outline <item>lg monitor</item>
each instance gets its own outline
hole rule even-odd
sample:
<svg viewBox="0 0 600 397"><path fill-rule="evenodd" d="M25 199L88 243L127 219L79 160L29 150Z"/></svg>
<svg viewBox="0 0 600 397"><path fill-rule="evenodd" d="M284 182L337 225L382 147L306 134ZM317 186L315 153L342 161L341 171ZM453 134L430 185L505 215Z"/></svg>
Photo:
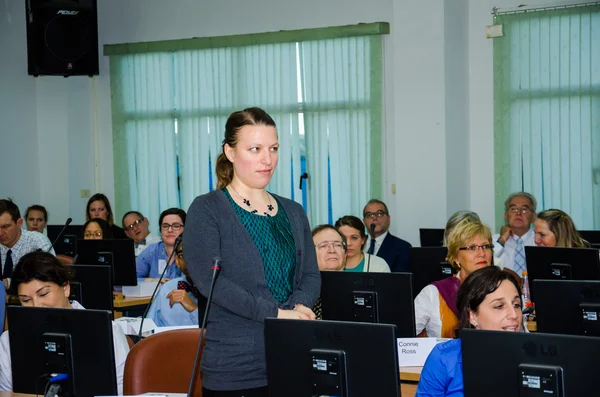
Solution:
<svg viewBox="0 0 600 397"><path fill-rule="evenodd" d="M75 270L74 280L71 284L71 292L70 299L78 301L81 305L87 309L107 310L113 313L113 283L112 268L107 265L72 265Z"/></svg>
<svg viewBox="0 0 600 397"><path fill-rule="evenodd" d="M75 225L71 224L66 227L61 237L57 240L62 229L63 229L64 225L47 225L47 229L48 239L52 242L57 241L54 245L55 253L74 257L77 252L77 240L81 237L82 225Z"/></svg>
<svg viewBox="0 0 600 397"><path fill-rule="evenodd" d="M412 275L408 273L352 273L324 271L321 275L322 282L321 293L321 304L323 320L330 320L392 324L397 326L398 337L415 337L415 320L412 287Z"/></svg>
<svg viewBox="0 0 600 397"><path fill-rule="evenodd" d="M109 239L105 240L78 240L78 251L75 264L98 265L108 265L112 267L113 271L113 281L115 286L133 286L137 285L137 278L134 245L133 240L127 239Z"/></svg>
<svg viewBox="0 0 600 397"><path fill-rule="evenodd" d="M504 397L508 396L531 397L550 396L554 397L591 396L598 395L597 368L597 358L600 354L600 338L578 336L537 333L490 331L469 329L461 331L462 347L462 359L465 397Z"/></svg>
<svg viewBox="0 0 600 397"><path fill-rule="evenodd" d="M536 305L535 303L537 330L541 332L577 335L600 336L600 281L549 280L535 280L534 284L536 291Z"/></svg>
<svg viewBox="0 0 600 397"><path fill-rule="evenodd" d="M600 258L598 249L584 248L568 248L548 247L526 246L525 248L528 277L531 288L531 299L536 304L536 295L535 286L533 282L538 279L555 280L600 280Z"/></svg>
<svg viewBox="0 0 600 397"><path fill-rule="evenodd" d="M61 383L61 391L57 394L78 397L85 397L118 395L111 314L107 311L8 306L7 311L8 316L10 349L12 367L13 389L14 393L42 394L48 378L45 374L56 373L67 374L67 379Z"/></svg>
<svg viewBox="0 0 600 397"><path fill-rule="evenodd" d="M582 238L589 242L590 243L592 248L600 248L600 230L582 230L578 231Z"/></svg>
<svg viewBox="0 0 600 397"><path fill-rule="evenodd" d="M444 233L445 229L437 229L419 228L421 247L442 247L443 245Z"/></svg>
<svg viewBox="0 0 600 397"><path fill-rule="evenodd" d="M411 247L409 254L409 258L413 275L413 292L415 297L419 294L422 289L433 282L438 281L453 275L457 271L446 261L447 251L447 247Z"/></svg>
<svg viewBox="0 0 600 397"><path fill-rule="evenodd" d="M265 322L265 336L267 371L267 378L270 395L292 397L321 396L356 397L367 396L399 396L399 372L397 346L397 337L394 325L325 321L303 321L267 318Z"/></svg>

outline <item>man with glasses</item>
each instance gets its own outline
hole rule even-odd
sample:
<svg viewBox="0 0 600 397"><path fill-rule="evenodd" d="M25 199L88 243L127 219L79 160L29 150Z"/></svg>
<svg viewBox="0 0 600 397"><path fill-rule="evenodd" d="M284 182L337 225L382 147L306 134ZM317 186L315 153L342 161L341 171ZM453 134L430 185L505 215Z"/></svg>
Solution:
<svg viewBox="0 0 600 397"><path fill-rule="evenodd" d="M409 253L412 244L389 233L390 221L390 216L387 206L382 201L375 199L371 199L363 209L363 221L367 229L369 236L364 247L365 252L382 258L386 261L390 268L391 272L410 272Z"/></svg>
<svg viewBox="0 0 600 397"><path fill-rule="evenodd" d="M125 232L128 237L134 240L135 252L136 257L146 248L151 244L161 241L160 236L154 236L149 230L149 220L137 211L129 211L122 217L122 225Z"/></svg>
<svg viewBox="0 0 600 397"><path fill-rule="evenodd" d="M505 202L505 210L504 217L506 224L501 228L500 233L493 236L495 256L499 257L503 261L504 267L514 271L520 276L527 270L525 256L525 246L534 246L535 233L530 225L535 221L537 202L532 194L524 192L518 192L510 195Z"/></svg>

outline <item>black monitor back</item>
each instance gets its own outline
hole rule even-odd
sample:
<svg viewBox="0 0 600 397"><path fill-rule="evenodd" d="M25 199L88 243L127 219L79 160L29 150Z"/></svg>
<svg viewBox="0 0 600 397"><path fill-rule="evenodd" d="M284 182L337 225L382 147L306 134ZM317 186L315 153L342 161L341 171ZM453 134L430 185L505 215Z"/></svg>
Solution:
<svg viewBox="0 0 600 397"><path fill-rule="evenodd" d="M8 306L9 335L12 365L13 389L15 393L35 394L44 390L45 382L41 382L41 387L36 388L36 383L41 375L46 374L43 333L62 333L71 335L72 354L75 371L75 397L84 397L117 395L116 373L111 316L110 312L105 311Z"/></svg>
<svg viewBox="0 0 600 397"><path fill-rule="evenodd" d="M437 229L419 228L420 237L420 241L421 247L442 247L443 243L444 233L445 229Z"/></svg>
<svg viewBox="0 0 600 397"><path fill-rule="evenodd" d="M598 396L597 364L600 353L600 338L554 334L474 330L467 329L461 331L463 359L464 397L495 397L518 396L525 397L550 396L559 397L582 396ZM557 376L564 382L564 394L552 394L545 390L550 389L552 384L561 383Z"/></svg>
<svg viewBox="0 0 600 397"><path fill-rule="evenodd" d="M567 248L549 247L525 246L528 277L531 288L531 299L536 304L536 293L533 281L540 279L589 280L600 280L600 258L598 249L582 248Z"/></svg>
<svg viewBox="0 0 600 397"><path fill-rule="evenodd" d="M590 243L592 248L600 248L600 230L580 230L578 231L582 238Z"/></svg>
<svg viewBox="0 0 600 397"><path fill-rule="evenodd" d="M104 240L78 240L78 252L76 262L78 264L88 264L92 265L105 264L107 260L112 260L113 276L113 284L117 286L133 286L137 285L137 278L135 257L134 244L133 240L129 239L108 239ZM112 253L112 258L110 258L102 253Z"/></svg>
<svg viewBox="0 0 600 397"><path fill-rule="evenodd" d="M105 310L113 312L113 284L112 267L104 265L72 265L75 269L75 275L74 280L71 284L71 300L76 300L87 309Z"/></svg>
<svg viewBox="0 0 600 397"><path fill-rule="evenodd" d="M55 253L74 257L77 252L77 240L81 237L82 225L75 225L71 224L66 227L63 234L54 246ZM47 229L48 239L53 243L59 235L60 231L63 229L64 225L47 225Z"/></svg>
<svg viewBox="0 0 600 397"><path fill-rule="evenodd" d="M600 281L549 280L534 280L536 291L536 313L537 331L541 332L577 335L600 336Z"/></svg>
<svg viewBox="0 0 600 397"><path fill-rule="evenodd" d="M456 273L456 270L446 261L447 251L447 247L411 247L409 257L413 275L413 293L415 298L424 287L435 281L439 281Z"/></svg>
<svg viewBox="0 0 600 397"><path fill-rule="evenodd" d="M415 337L415 320L412 290L412 275L408 273L364 273L323 271L321 275L322 282L321 295L322 315L324 320L363 322L392 324L397 326L397 337Z"/></svg>
<svg viewBox="0 0 600 397"><path fill-rule="evenodd" d="M399 396L399 371L397 355L397 337L394 325L357 323L330 321L302 321L266 318L265 323L265 335L268 389L272 396L303 397L317 395L343 395L349 397L376 396ZM327 393L315 391L315 382L331 381L333 377L341 382L346 389L346 394L339 391ZM330 371L322 370L324 366Z"/></svg>

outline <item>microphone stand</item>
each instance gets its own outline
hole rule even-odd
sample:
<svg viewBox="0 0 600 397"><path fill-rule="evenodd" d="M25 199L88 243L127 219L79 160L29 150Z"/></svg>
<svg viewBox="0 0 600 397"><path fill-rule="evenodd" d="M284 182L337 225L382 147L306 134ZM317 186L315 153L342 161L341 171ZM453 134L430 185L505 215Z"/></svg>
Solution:
<svg viewBox="0 0 600 397"><path fill-rule="evenodd" d="M150 308L157 291L161 285L161 282L165 274L167 269L170 265L172 259L175 253L177 248L181 242L182 238L182 234L176 238L173 248L173 250L167 261L167 263L161 274L154 290L152 294L149 302L143 314L138 333L137 337L130 335L135 344L136 343L143 339L142 335L143 325L144 320Z"/></svg>
<svg viewBox="0 0 600 397"><path fill-rule="evenodd" d="M192 397L192 394L196 373L198 369L198 363L202 348L203 337L209 311L212 300L212 296L217 275L221 268L220 264L221 260L218 256L213 259L213 266L212 264L213 273L210 287L205 311L203 319L200 330L200 335L197 348L196 355L194 359L194 365L192 373L188 390L187 397Z"/></svg>
<svg viewBox="0 0 600 397"><path fill-rule="evenodd" d="M72 218L70 217L69 217L61 230L58 235L52 243L50 247L46 252L50 252L50 250L52 250L57 242L63 234L66 229L66 227L72 222Z"/></svg>
<svg viewBox="0 0 600 397"><path fill-rule="evenodd" d="M373 241L375 240L374 237L375 224L373 222L370 227L371 236L370 234L370 236ZM369 257L368 258L368 263L366 272L369 272L370 267L370 263L371 257L373 254L369 254L368 252Z"/></svg>

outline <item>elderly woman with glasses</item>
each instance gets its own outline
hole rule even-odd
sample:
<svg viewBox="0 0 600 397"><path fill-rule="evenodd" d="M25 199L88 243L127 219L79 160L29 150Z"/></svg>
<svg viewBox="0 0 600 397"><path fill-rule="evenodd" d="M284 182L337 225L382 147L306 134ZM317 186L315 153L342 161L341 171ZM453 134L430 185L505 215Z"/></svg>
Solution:
<svg viewBox="0 0 600 397"><path fill-rule="evenodd" d="M426 330L427 336L433 337L454 338L459 322L459 316L456 304L456 294L462 282L474 271L491 265L493 256L493 243L490 229L481 222L465 219L452 228L447 238L448 253L446 260L457 269L457 274L442 280L433 283L423 289L415 299L416 332L419 334Z"/></svg>
<svg viewBox="0 0 600 397"><path fill-rule="evenodd" d="M184 231L184 227L186 216L186 212L178 208L171 208L162 212L159 219L159 225L161 232L162 241L150 245L137 257L136 262L137 277L155 279L159 278L166 266L167 268L163 282L177 277L181 277L181 269L175 265L175 255L172 255L175 248L175 243L177 239ZM171 259L169 263L166 262Z"/></svg>

